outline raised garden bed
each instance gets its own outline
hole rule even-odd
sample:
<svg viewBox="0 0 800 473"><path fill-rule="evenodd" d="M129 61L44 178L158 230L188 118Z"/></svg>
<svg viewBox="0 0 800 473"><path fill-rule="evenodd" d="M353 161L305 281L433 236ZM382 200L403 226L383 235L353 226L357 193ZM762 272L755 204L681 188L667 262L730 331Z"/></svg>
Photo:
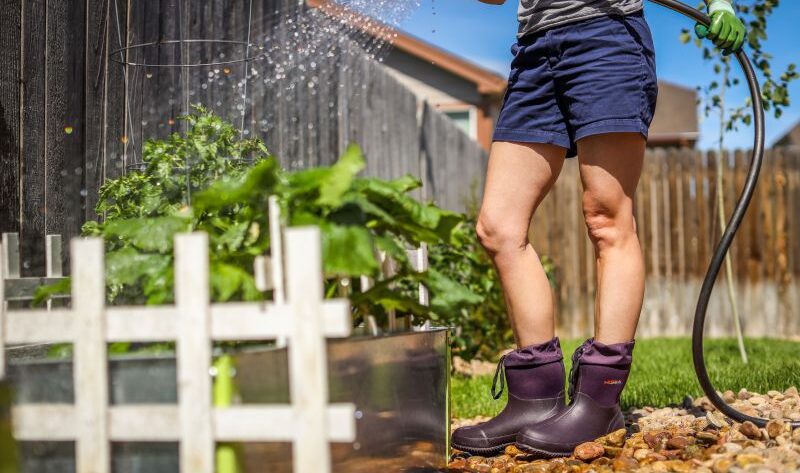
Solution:
<svg viewBox="0 0 800 473"><path fill-rule="evenodd" d="M449 368L449 335L446 329L377 337L356 337L328 342L330 401L354 403L356 407L356 443L332 445L333 471L350 472L410 469L434 471L445 465L447 456ZM177 401L176 364L173 356L127 356L113 357L110 363L110 404L173 404ZM278 348L254 348L233 354L236 366L235 383L239 394L237 403L286 403L289 399L287 350ZM73 403L72 366L70 360L48 360L10 350L9 378L16 389L16 403ZM113 471L129 473L173 473L178 471L178 445L174 443L115 443L113 449ZM74 444L70 442L24 442L21 446L21 472L26 473L74 473ZM291 444L264 444L237 445L244 472L261 471L267 463L271 472L291 472Z"/></svg>

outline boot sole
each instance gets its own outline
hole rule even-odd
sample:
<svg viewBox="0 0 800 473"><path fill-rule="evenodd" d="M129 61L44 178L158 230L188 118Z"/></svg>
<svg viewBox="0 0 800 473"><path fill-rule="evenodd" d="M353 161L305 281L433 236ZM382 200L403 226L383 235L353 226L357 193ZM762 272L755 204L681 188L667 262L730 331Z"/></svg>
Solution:
<svg viewBox="0 0 800 473"><path fill-rule="evenodd" d="M520 443L516 443L516 447L522 451L529 454L542 457L549 458L557 458L568 457L572 455L572 449L568 452L552 452L528 446Z"/></svg>
<svg viewBox="0 0 800 473"><path fill-rule="evenodd" d="M458 450L475 455L486 456L503 453L507 447L515 444L515 442L510 442L494 447L487 447L483 448L475 447L468 447L459 445L455 443L451 443L451 447Z"/></svg>

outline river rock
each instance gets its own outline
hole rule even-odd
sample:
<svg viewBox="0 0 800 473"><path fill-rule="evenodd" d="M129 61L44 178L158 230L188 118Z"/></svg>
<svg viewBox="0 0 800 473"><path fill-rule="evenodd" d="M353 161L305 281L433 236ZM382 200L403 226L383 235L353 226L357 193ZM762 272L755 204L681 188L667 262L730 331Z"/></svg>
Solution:
<svg viewBox="0 0 800 473"><path fill-rule="evenodd" d="M597 442L586 442L579 445L575 448L574 455L577 459L587 462L597 458L601 457L605 452L603 445Z"/></svg>
<svg viewBox="0 0 800 473"><path fill-rule="evenodd" d="M682 450L686 448L690 443L689 438L682 436L675 436L669 439L668 439L666 443L666 447L670 449L677 449Z"/></svg>
<svg viewBox="0 0 800 473"><path fill-rule="evenodd" d="M753 453L742 453L736 456L736 464L742 467L745 467L749 465L756 464L764 463L765 459L761 455Z"/></svg>
<svg viewBox="0 0 800 473"><path fill-rule="evenodd" d="M761 437L761 433L758 427L754 423L747 421L739 426L739 431L747 437L753 439L757 439Z"/></svg>
<svg viewBox="0 0 800 473"><path fill-rule="evenodd" d="M735 463L731 459L723 458L714 461L712 465L712 469L713 473L728 473L731 469Z"/></svg>
<svg viewBox="0 0 800 473"><path fill-rule="evenodd" d="M605 446L620 447L624 446L626 434L626 429L623 428L615 431L597 440L598 442Z"/></svg>
<svg viewBox="0 0 800 473"><path fill-rule="evenodd" d="M782 420L773 419L769 421L766 426L766 430L769 437L773 439L777 438L780 435L784 432L786 425Z"/></svg>
<svg viewBox="0 0 800 473"><path fill-rule="evenodd" d="M729 427L729 425L722 414L714 411L710 411L706 413L706 417L710 424L717 428Z"/></svg>
<svg viewBox="0 0 800 473"><path fill-rule="evenodd" d="M619 456L615 458L612 464L612 468L616 471L623 471L621 472L629 471L633 471L639 467L639 462L633 458L628 456Z"/></svg>

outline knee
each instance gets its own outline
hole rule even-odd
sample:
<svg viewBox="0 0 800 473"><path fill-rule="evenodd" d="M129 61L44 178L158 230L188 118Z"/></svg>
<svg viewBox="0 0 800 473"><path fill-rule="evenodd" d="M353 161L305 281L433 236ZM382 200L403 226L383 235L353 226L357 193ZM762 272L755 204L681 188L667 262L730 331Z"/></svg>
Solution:
<svg viewBox="0 0 800 473"><path fill-rule="evenodd" d="M598 250L619 246L624 243L630 238L636 236L636 226L630 201L625 199L611 200L600 199L595 196L584 194L583 205L583 211L589 238Z"/></svg>
<svg viewBox="0 0 800 473"><path fill-rule="evenodd" d="M493 257L502 253L514 251L518 251L527 245L527 227L504 222L502 223L497 219L482 213L479 217L476 227L477 238L484 249Z"/></svg>

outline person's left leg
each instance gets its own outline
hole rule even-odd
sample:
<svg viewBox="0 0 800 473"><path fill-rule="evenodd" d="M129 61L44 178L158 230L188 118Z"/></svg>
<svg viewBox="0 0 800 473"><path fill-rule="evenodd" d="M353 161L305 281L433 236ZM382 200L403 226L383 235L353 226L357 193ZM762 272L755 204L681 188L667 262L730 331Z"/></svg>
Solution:
<svg viewBox="0 0 800 473"><path fill-rule="evenodd" d="M586 137L578 142L578 156L583 187L583 212L589 237L594 247L597 271L597 285L595 311L595 341L606 344L614 344L632 341L634 337L644 298L644 258L637 234L633 208L634 204L634 195L642 170L646 141L640 133L613 133Z"/></svg>
<svg viewBox="0 0 800 473"><path fill-rule="evenodd" d="M562 414L519 432L517 445L524 450L544 456L568 456L579 443L592 440L624 427L624 418L619 405L619 399L628 377L632 361L633 341L644 295L644 261L637 235L633 209L633 199L642 169L646 139L639 133L607 133L583 138L577 142L581 178L584 190L583 209L588 232L595 249L598 278L595 315L595 338L587 340L573 355L569 382L570 405Z"/></svg>

